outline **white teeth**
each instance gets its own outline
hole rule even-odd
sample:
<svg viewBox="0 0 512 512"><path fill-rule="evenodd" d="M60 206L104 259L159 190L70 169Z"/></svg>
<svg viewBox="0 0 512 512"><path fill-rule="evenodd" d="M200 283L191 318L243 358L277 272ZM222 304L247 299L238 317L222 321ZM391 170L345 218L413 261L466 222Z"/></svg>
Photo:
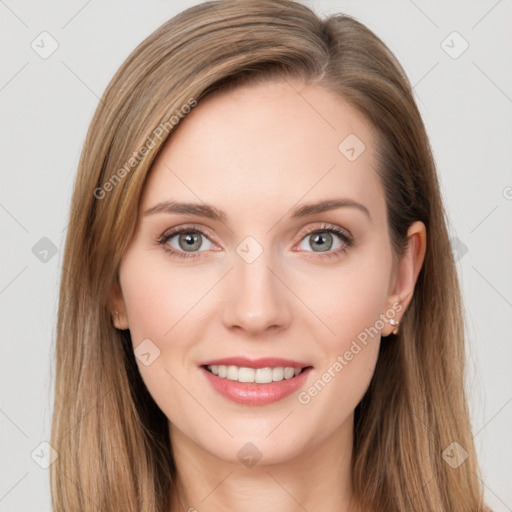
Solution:
<svg viewBox="0 0 512 512"><path fill-rule="evenodd" d="M240 382L248 382L250 383L255 381L255 370L252 368L247 368L245 367L237 369L237 368L233 366L229 368L235 368L237 371L238 378L237 380Z"/></svg>
<svg viewBox="0 0 512 512"><path fill-rule="evenodd" d="M266 383L277 382L286 379L290 379L300 374L303 369L290 367L267 367L254 369L246 367L239 367L232 365L210 365L206 367L212 373L222 378L226 378L230 380L234 380L245 383Z"/></svg>
<svg viewBox="0 0 512 512"><path fill-rule="evenodd" d="M232 380L238 380L238 367L234 366L228 366L227 369L227 376L226 374L227 379Z"/></svg>
<svg viewBox="0 0 512 512"><path fill-rule="evenodd" d="M255 374L255 380L253 380L257 383L269 383L273 382L273 373L272 368L267 367L265 368L260 368L256 369Z"/></svg>
<svg viewBox="0 0 512 512"><path fill-rule="evenodd" d="M282 367L277 367L272 369L272 378L274 381L278 381L283 380L284 376L284 368Z"/></svg>
<svg viewBox="0 0 512 512"><path fill-rule="evenodd" d="M289 379L293 377L294 375L294 369L290 367L285 367L284 370L284 377L285 379Z"/></svg>

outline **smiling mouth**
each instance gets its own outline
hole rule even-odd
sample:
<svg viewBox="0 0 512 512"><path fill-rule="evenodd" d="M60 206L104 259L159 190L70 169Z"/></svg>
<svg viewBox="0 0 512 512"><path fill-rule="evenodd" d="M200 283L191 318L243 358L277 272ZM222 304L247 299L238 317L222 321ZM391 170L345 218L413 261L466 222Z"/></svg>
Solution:
<svg viewBox="0 0 512 512"><path fill-rule="evenodd" d="M278 382L295 378L311 366L302 368L286 367L266 367L258 368L240 367L233 365L205 365L202 367L214 375L220 378L244 383L267 384L274 382Z"/></svg>

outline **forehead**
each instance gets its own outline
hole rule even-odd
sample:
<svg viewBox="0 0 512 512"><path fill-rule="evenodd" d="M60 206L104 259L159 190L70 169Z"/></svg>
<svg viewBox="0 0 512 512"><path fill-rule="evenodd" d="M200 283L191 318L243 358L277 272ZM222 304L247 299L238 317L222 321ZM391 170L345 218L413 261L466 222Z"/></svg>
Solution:
<svg viewBox="0 0 512 512"><path fill-rule="evenodd" d="M377 209L385 207L382 188L376 172L375 137L371 124L353 107L340 97L324 88L312 85L308 86L298 81L284 80L269 83L246 86L217 93L201 101L187 116L168 140L154 163L147 180L141 203L143 210L157 202L172 199L195 202L199 199L226 209L231 206L235 214L278 202L290 206L327 197L347 197L371 204Z"/></svg>

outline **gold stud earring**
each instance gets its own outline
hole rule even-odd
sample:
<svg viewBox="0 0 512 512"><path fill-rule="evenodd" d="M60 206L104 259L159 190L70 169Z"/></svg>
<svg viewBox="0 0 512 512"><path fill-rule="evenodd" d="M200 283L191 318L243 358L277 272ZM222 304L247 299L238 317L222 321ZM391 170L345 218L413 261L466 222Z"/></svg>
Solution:
<svg viewBox="0 0 512 512"><path fill-rule="evenodd" d="M398 334L399 326L400 322L395 320L392 317L389 321L389 322L394 328L392 332L394 335Z"/></svg>

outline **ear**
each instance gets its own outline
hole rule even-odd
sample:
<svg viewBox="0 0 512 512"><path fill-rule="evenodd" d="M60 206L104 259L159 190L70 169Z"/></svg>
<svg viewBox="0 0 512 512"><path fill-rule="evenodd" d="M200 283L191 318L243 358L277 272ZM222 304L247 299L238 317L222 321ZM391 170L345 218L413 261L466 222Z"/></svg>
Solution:
<svg viewBox="0 0 512 512"><path fill-rule="evenodd" d="M400 257L390 285L391 287L391 292L388 298L387 307L400 312L396 315L395 320L400 321L412 298L418 276L423 264L426 251L426 226L420 221L416 221L409 227L407 235L407 246L405 251ZM394 330L394 326L387 323L382 332L382 336L387 336ZM397 309L397 304L400 304L401 308Z"/></svg>
<svg viewBox="0 0 512 512"><path fill-rule="evenodd" d="M110 300L111 310L112 317L114 325L117 329L124 330L128 329L128 321L124 299L122 293L122 291L117 278L116 279L111 290Z"/></svg>

